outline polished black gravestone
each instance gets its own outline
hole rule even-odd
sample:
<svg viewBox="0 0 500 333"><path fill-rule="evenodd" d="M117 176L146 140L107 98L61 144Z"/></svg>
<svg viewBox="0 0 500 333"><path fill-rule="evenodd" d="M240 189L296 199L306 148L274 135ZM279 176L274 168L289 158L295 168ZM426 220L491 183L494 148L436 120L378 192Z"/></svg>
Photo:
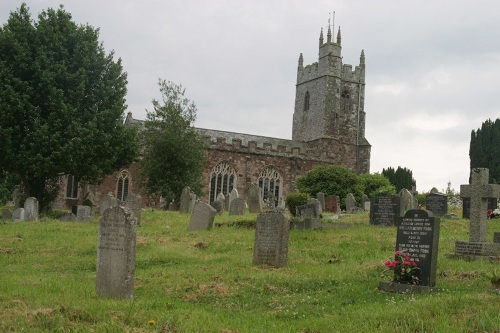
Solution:
<svg viewBox="0 0 500 333"><path fill-rule="evenodd" d="M397 219L399 218L400 210L400 198L397 196L379 196L371 199L370 208L370 225L387 226L393 226L397 224Z"/></svg>

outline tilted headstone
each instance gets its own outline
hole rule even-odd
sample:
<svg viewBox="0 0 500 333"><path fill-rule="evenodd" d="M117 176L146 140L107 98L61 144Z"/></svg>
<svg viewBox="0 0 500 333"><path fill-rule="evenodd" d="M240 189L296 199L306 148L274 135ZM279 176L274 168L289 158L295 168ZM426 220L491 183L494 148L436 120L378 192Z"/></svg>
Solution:
<svg viewBox="0 0 500 333"><path fill-rule="evenodd" d="M137 220L137 225L140 225L142 208L142 196L141 196L137 194L131 194L129 193L125 200L125 206L129 207L133 212Z"/></svg>
<svg viewBox="0 0 500 333"><path fill-rule="evenodd" d="M13 213L12 218L13 220L18 221L24 221L25 219L25 212L24 208L17 208Z"/></svg>
<svg viewBox="0 0 500 333"><path fill-rule="evenodd" d="M229 215L244 215L246 207L246 203L244 199L240 198L236 198L231 201L231 203L229 213Z"/></svg>
<svg viewBox="0 0 500 333"><path fill-rule="evenodd" d="M137 232L137 220L130 208L117 206L116 207L108 208L100 218L99 227L97 258L96 287L97 294L101 296L126 299L131 299L133 295L135 272L136 242Z"/></svg>
<svg viewBox="0 0 500 333"><path fill-rule="evenodd" d="M370 210L371 204L370 198L365 194L363 194L361 200L361 206L363 210L368 211Z"/></svg>
<svg viewBox="0 0 500 333"><path fill-rule="evenodd" d="M77 207L76 220L80 222L91 222L93 219L91 212L92 211L90 206L82 205L78 205Z"/></svg>
<svg viewBox="0 0 500 333"><path fill-rule="evenodd" d="M346 204L346 212L351 212L357 209L356 202L356 201L353 194L352 193L348 193L350 194L347 194L345 202Z"/></svg>
<svg viewBox="0 0 500 333"><path fill-rule="evenodd" d="M308 204L314 205L316 206L317 216L319 218L323 212L321 204L319 200L312 198L308 200Z"/></svg>
<svg viewBox="0 0 500 333"><path fill-rule="evenodd" d="M27 197L26 200L24 204L25 218L26 221L34 221L38 220L39 208L38 201L36 198L32 197Z"/></svg>
<svg viewBox="0 0 500 333"><path fill-rule="evenodd" d="M408 253L414 260L419 268L419 275L420 281L419 285L424 286L435 287L436 283L436 276L439 236L440 230L440 219L433 217L432 212L421 210L409 210L400 220L398 224L396 243L396 249L404 253Z"/></svg>
<svg viewBox="0 0 500 333"><path fill-rule="evenodd" d="M283 212L268 212L259 215L257 219L255 237L254 247L253 264L257 265L262 264L278 267L283 267L287 265L288 255L288 247L290 224L288 217Z"/></svg>
<svg viewBox="0 0 500 333"><path fill-rule="evenodd" d="M259 186L256 185L252 183L248 189L248 199L247 197L248 205L248 211L251 213L262 213L262 197Z"/></svg>
<svg viewBox="0 0 500 333"><path fill-rule="evenodd" d="M191 231L196 230L207 230L212 228L215 217L217 212L214 208L207 204L202 202L197 201L195 205L192 212L189 225L187 229Z"/></svg>
<svg viewBox="0 0 500 333"><path fill-rule="evenodd" d="M110 192L106 194L102 194L102 195L99 201L99 215L102 217L106 209L114 207L118 205L117 200L112 194L111 192Z"/></svg>
<svg viewBox="0 0 500 333"><path fill-rule="evenodd" d="M329 212L338 213L342 212L341 211L340 206L340 200L339 196L334 195L330 195L325 198L325 210Z"/></svg>
<svg viewBox="0 0 500 333"><path fill-rule="evenodd" d="M379 196L371 199L370 220L370 225L389 226L393 226L397 224L400 212L400 196Z"/></svg>
<svg viewBox="0 0 500 333"><path fill-rule="evenodd" d="M438 192L437 188L433 188L430 193L426 196L425 200L426 210L431 211L436 216L442 216L448 213L448 199L446 194Z"/></svg>
<svg viewBox="0 0 500 333"><path fill-rule="evenodd" d="M400 211L399 215L400 217L404 216L407 211L409 210L418 209L418 202L415 197L411 194L411 192L406 189L403 188L399 193L400 201Z"/></svg>
<svg viewBox="0 0 500 333"><path fill-rule="evenodd" d="M184 213L186 214L190 212L191 200L191 191L189 186L186 186L182 191L182 192L180 199L179 213Z"/></svg>
<svg viewBox="0 0 500 333"><path fill-rule="evenodd" d="M325 201L325 194L322 192L318 192L316 195L316 199L320 202L322 210L326 210Z"/></svg>
<svg viewBox="0 0 500 333"><path fill-rule="evenodd" d="M233 200L239 197L239 196L238 192L236 188L233 188L230 193L229 195L228 210L229 212L231 209L231 204Z"/></svg>

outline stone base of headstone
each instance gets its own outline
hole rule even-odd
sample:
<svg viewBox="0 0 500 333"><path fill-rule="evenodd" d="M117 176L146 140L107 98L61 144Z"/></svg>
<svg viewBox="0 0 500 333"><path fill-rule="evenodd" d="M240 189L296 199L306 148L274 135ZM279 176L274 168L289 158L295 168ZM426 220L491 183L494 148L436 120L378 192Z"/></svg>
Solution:
<svg viewBox="0 0 500 333"><path fill-rule="evenodd" d="M500 232L494 232L493 237L493 243L500 243Z"/></svg>
<svg viewBox="0 0 500 333"><path fill-rule="evenodd" d="M466 261L477 261L486 260L496 262L500 262L500 243L474 242L462 242L457 241L455 244L455 254L448 254L445 256L449 259L458 259Z"/></svg>
<svg viewBox="0 0 500 333"><path fill-rule="evenodd" d="M321 228L322 224L321 219L317 218L304 218L306 219L292 221L291 226L292 228L300 230L312 230Z"/></svg>
<svg viewBox="0 0 500 333"><path fill-rule="evenodd" d="M61 217L58 219L61 221L76 221L77 217L72 213L67 213L65 214Z"/></svg>
<svg viewBox="0 0 500 333"><path fill-rule="evenodd" d="M433 292L438 291L438 288L434 287L425 286L409 284L404 284L392 282L385 282L381 281L379 284L378 289L382 291L393 293L418 293Z"/></svg>

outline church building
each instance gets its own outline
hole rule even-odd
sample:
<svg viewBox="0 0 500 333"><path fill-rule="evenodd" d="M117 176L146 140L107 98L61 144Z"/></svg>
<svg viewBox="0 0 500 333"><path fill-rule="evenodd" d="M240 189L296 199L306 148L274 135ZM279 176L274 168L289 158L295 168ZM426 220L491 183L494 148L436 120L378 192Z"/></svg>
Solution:
<svg viewBox="0 0 500 333"><path fill-rule="evenodd" d="M351 169L358 173L369 173L371 146L365 137L365 56L362 50L358 65L343 64L340 27L337 32L336 41L332 38L333 27L329 26L325 40L322 29L319 38L319 52L318 61L305 66L302 53L298 60L295 102L293 117L292 140L200 128L196 129L206 139L208 146L206 151L207 167L203 172L204 196L198 199L207 203L214 201L220 192L227 196L235 187L241 197L246 198L248 189L251 184L256 184L260 187L263 199L274 201L276 205L294 190L294 180L320 164L331 164L342 165ZM98 199L101 194L112 192L119 200L124 200L128 193L141 194L145 206L156 206L160 203L150 201L137 182L137 165L133 165L110 176L97 186L90 186L88 190ZM79 197L84 198L75 189L73 180L70 175L67 180L65 195L66 206ZM133 119L129 112L125 121L126 125L142 125L142 120Z"/></svg>

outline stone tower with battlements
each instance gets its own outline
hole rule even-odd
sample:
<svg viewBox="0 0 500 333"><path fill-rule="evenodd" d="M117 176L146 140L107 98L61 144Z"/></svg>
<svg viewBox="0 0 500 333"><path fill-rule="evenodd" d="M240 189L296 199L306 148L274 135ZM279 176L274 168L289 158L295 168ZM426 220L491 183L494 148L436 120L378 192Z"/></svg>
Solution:
<svg viewBox="0 0 500 333"><path fill-rule="evenodd" d="M365 137L365 113L364 108L365 86L365 58L364 51L361 51L360 61L353 71L353 66L342 62L341 32L339 27L337 34L336 42L333 41L332 34L333 27L329 25L325 43L322 29L319 38L319 53L318 62L304 66L303 54L300 54L297 72L295 107L293 117L292 140L297 141L309 142L321 139L330 139L334 145L342 145L349 151L355 151L355 160L352 167L357 173L369 172L370 146Z"/></svg>

